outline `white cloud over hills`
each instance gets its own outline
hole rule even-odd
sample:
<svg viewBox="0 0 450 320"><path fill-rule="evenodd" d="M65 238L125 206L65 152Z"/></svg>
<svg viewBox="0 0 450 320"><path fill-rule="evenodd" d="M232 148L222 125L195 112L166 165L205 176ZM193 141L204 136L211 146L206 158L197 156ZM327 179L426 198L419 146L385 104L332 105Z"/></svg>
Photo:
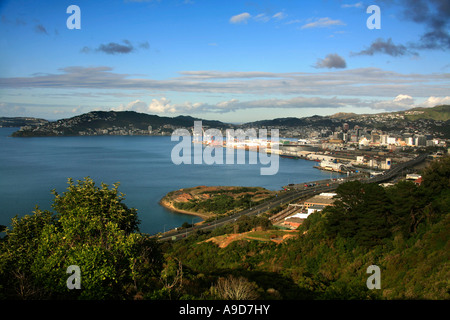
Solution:
<svg viewBox="0 0 450 320"><path fill-rule="evenodd" d="M450 104L450 96L442 97L430 97L421 103L416 103L412 97L407 95L399 94L395 98L388 100L372 101L374 100L355 98L342 98L334 97L330 98L312 97L302 97L302 96L286 99L265 99L246 101L240 101L237 99L233 99L212 104L201 102L195 102L173 103L165 97L158 99L152 99L149 104L141 100L136 100L126 104L122 104L117 107L110 109L114 111L132 111L148 113L167 114L188 114L203 113L207 112L212 113L222 113L235 112L240 110L268 108L269 109L285 109L326 108L344 108L350 106L358 108L371 108L375 110L396 111L400 111L410 109L416 107L432 107L442 104Z"/></svg>

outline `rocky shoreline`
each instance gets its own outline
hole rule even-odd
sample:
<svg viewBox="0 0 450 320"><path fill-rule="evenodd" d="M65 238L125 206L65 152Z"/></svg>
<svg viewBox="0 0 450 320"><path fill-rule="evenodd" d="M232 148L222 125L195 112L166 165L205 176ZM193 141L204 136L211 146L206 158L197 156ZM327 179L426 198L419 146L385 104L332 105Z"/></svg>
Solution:
<svg viewBox="0 0 450 320"><path fill-rule="evenodd" d="M184 210L176 208L174 206L172 203L164 199L165 197L159 201L159 204L163 207L171 211L178 213L186 214L200 217L201 218L204 220L211 217L211 215L206 214L197 212Z"/></svg>

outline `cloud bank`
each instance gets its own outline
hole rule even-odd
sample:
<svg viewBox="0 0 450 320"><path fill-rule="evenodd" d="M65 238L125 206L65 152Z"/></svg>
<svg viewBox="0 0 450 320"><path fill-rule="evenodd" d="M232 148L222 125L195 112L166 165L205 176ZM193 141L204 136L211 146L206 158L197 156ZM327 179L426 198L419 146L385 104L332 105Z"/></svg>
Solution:
<svg viewBox="0 0 450 320"><path fill-rule="evenodd" d="M157 80L145 78L137 78L132 75L113 72L112 68L104 66L96 67L87 67L73 66L60 69L60 73L50 74L37 74L26 77L20 77L0 78L0 88L46 88L73 89L80 88L92 90L101 89L136 90L145 90L149 92L181 92L235 94L252 94L265 95L270 94L297 95L344 96L364 96L387 97L397 96L399 92L417 97L442 96L448 95L448 82L450 78L450 73L432 74L405 74L374 68L365 68L318 72L314 73L298 72L286 73L227 71L186 71L180 72L180 77L162 80ZM331 63L329 58L325 63Z"/></svg>
<svg viewBox="0 0 450 320"><path fill-rule="evenodd" d="M370 108L378 111L382 110L387 111L401 111L417 107L432 107L443 104L450 104L450 96L440 97L431 96L421 103L416 103L414 98L408 95L400 94L393 99L381 100L373 100L357 98L341 98L335 97L329 98L300 96L287 99L263 99L248 101L241 101L237 99L226 100L213 104L198 102L173 103L165 97L158 99L152 99L149 104L141 100L136 100L126 104L122 104L116 107L110 109L114 111L132 111L155 114L195 114L214 113L221 114L250 109L286 109L329 108L336 109L348 107L365 108Z"/></svg>

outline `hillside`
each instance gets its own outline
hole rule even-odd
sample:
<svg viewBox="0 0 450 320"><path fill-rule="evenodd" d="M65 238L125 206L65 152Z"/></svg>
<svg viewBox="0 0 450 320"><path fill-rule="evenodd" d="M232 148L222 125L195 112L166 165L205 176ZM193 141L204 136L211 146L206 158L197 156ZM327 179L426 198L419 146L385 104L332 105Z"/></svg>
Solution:
<svg viewBox="0 0 450 320"><path fill-rule="evenodd" d="M412 121L422 119L428 119L438 121L446 121L450 120L450 105L439 105L441 106L436 106L432 108L415 108L410 110L404 111L404 114L407 119Z"/></svg>
<svg viewBox="0 0 450 320"><path fill-rule="evenodd" d="M387 131L396 130L400 128L410 128L414 130L433 132L439 134L443 137L450 137L450 105L443 105L430 108L417 108L404 111L372 114L339 113L328 116L293 117L279 118L250 122L239 125L234 125L213 120L204 120L188 116L166 117L130 111L117 112L113 111L95 111L70 118L51 122L39 119L22 122L29 118L3 118L5 123L13 124L17 126L21 124L26 125L12 135L16 137L41 136L94 135L170 135L177 128L191 128L195 121L201 120L204 128L210 127L219 129L236 128L255 128L266 127L279 128L284 134L289 133L291 128L302 128L334 130L345 122L351 127L357 125Z"/></svg>
<svg viewBox="0 0 450 320"><path fill-rule="evenodd" d="M316 116L298 118L292 117L271 119L252 122L244 124L244 126L283 126L290 127L305 126L313 124L319 126L326 126L341 125L343 120L351 125L364 125L364 123L389 122L395 123L408 121L412 122L423 119L435 121L450 121L450 105L441 105L430 108L415 108L404 111L378 113L374 114L361 114L340 112L329 116Z"/></svg>
<svg viewBox="0 0 450 320"><path fill-rule="evenodd" d="M0 117L0 127L13 127L34 126L40 126L48 123L49 121L44 119L28 117Z"/></svg>
<svg viewBox="0 0 450 320"><path fill-rule="evenodd" d="M409 132L423 132L432 133L443 138L450 138L450 105L443 105L430 108L417 108L404 111L392 112L387 112L372 114L338 113L328 116L315 116L299 118L292 117L258 121L244 124L243 127L256 127L260 126L284 129L284 133L288 132L292 129L305 128L316 130L326 129L332 131L346 123L352 128L356 126L370 128L389 132L393 131L397 132L407 128Z"/></svg>
<svg viewBox="0 0 450 320"><path fill-rule="evenodd" d="M246 209L258 203L275 195L275 192L259 187L243 187L221 186L198 186L198 187L182 189L170 192L160 200L160 204L171 210L194 215L200 216L206 219L219 215L223 215Z"/></svg>
<svg viewBox="0 0 450 320"><path fill-rule="evenodd" d="M174 128L188 128L192 127L195 121L201 120L203 126L208 126L216 128L224 128L229 126L219 121L204 120L188 116L168 117L164 117L130 111L123 111L119 112L111 111L94 111L67 119L63 119L53 122L49 122L38 127L32 128L23 128L12 135L15 137L40 136L95 135L145 135L154 134L158 135L171 134Z"/></svg>
<svg viewBox="0 0 450 320"><path fill-rule="evenodd" d="M241 126L246 127L257 127L261 126L272 127L297 127L308 126L312 125L317 126L331 127L341 123L341 121L337 119L333 119L332 117L314 115L310 117L297 118L293 117L282 118L278 118L270 120L264 120L247 123Z"/></svg>
<svg viewBox="0 0 450 320"><path fill-rule="evenodd" d="M449 284L450 270L448 264L450 257L449 239L450 225L449 207L450 195L449 191L450 159L448 157L434 163L422 173L425 182L419 187L410 182L404 181L386 189L374 184L362 184L357 181L344 184L338 188L336 205L321 212L314 213L299 227L297 235L278 244L271 240L271 236L281 232L266 226L265 231L259 233L252 231L263 222L264 217L240 218L235 224L219 228L209 233L200 233L165 247L166 254L172 258L183 262L183 268L189 270L191 285L178 288L172 293L178 296L215 297L210 284L223 277L240 277L252 284L253 292L260 299L311 299L366 300L379 299L384 300L413 299L446 300L450 298ZM381 289L371 291L366 285L369 275L366 268L371 265L377 265L381 271Z"/></svg>

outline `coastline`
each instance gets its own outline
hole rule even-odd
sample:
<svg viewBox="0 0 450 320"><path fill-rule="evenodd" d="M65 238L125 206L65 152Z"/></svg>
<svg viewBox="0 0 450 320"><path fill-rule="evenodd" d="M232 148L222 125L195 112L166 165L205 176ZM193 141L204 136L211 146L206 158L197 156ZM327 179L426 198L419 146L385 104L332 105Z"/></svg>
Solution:
<svg viewBox="0 0 450 320"><path fill-rule="evenodd" d="M247 187L225 186L196 186L198 187L185 188L169 192L159 200L158 204L164 208L172 212L190 215L200 217L203 221L201 223L209 219L216 217L221 215L214 212L204 212L192 211L188 209L198 209L196 208L187 208L185 209L176 207L174 203L185 202L189 200L196 199L202 203L202 201L209 201L216 194L228 193L230 192L233 194L227 196L235 202L237 197L241 200L242 195L250 195L250 197L254 197L256 195L258 201L274 194L274 192L261 187ZM233 207L226 212L234 212L235 210L233 201ZM202 208L203 206L198 207Z"/></svg>
<svg viewBox="0 0 450 320"><path fill-rule="evenodd" d="M180 209L176 208L170 203L163 198L159 201L159 203L160 205L165 208L169 210L174 212L179 213L196 216L201 218L204 220L200 222L202 222L207 219L211 217L211 215L201 213L190 211Z"/></svg>

